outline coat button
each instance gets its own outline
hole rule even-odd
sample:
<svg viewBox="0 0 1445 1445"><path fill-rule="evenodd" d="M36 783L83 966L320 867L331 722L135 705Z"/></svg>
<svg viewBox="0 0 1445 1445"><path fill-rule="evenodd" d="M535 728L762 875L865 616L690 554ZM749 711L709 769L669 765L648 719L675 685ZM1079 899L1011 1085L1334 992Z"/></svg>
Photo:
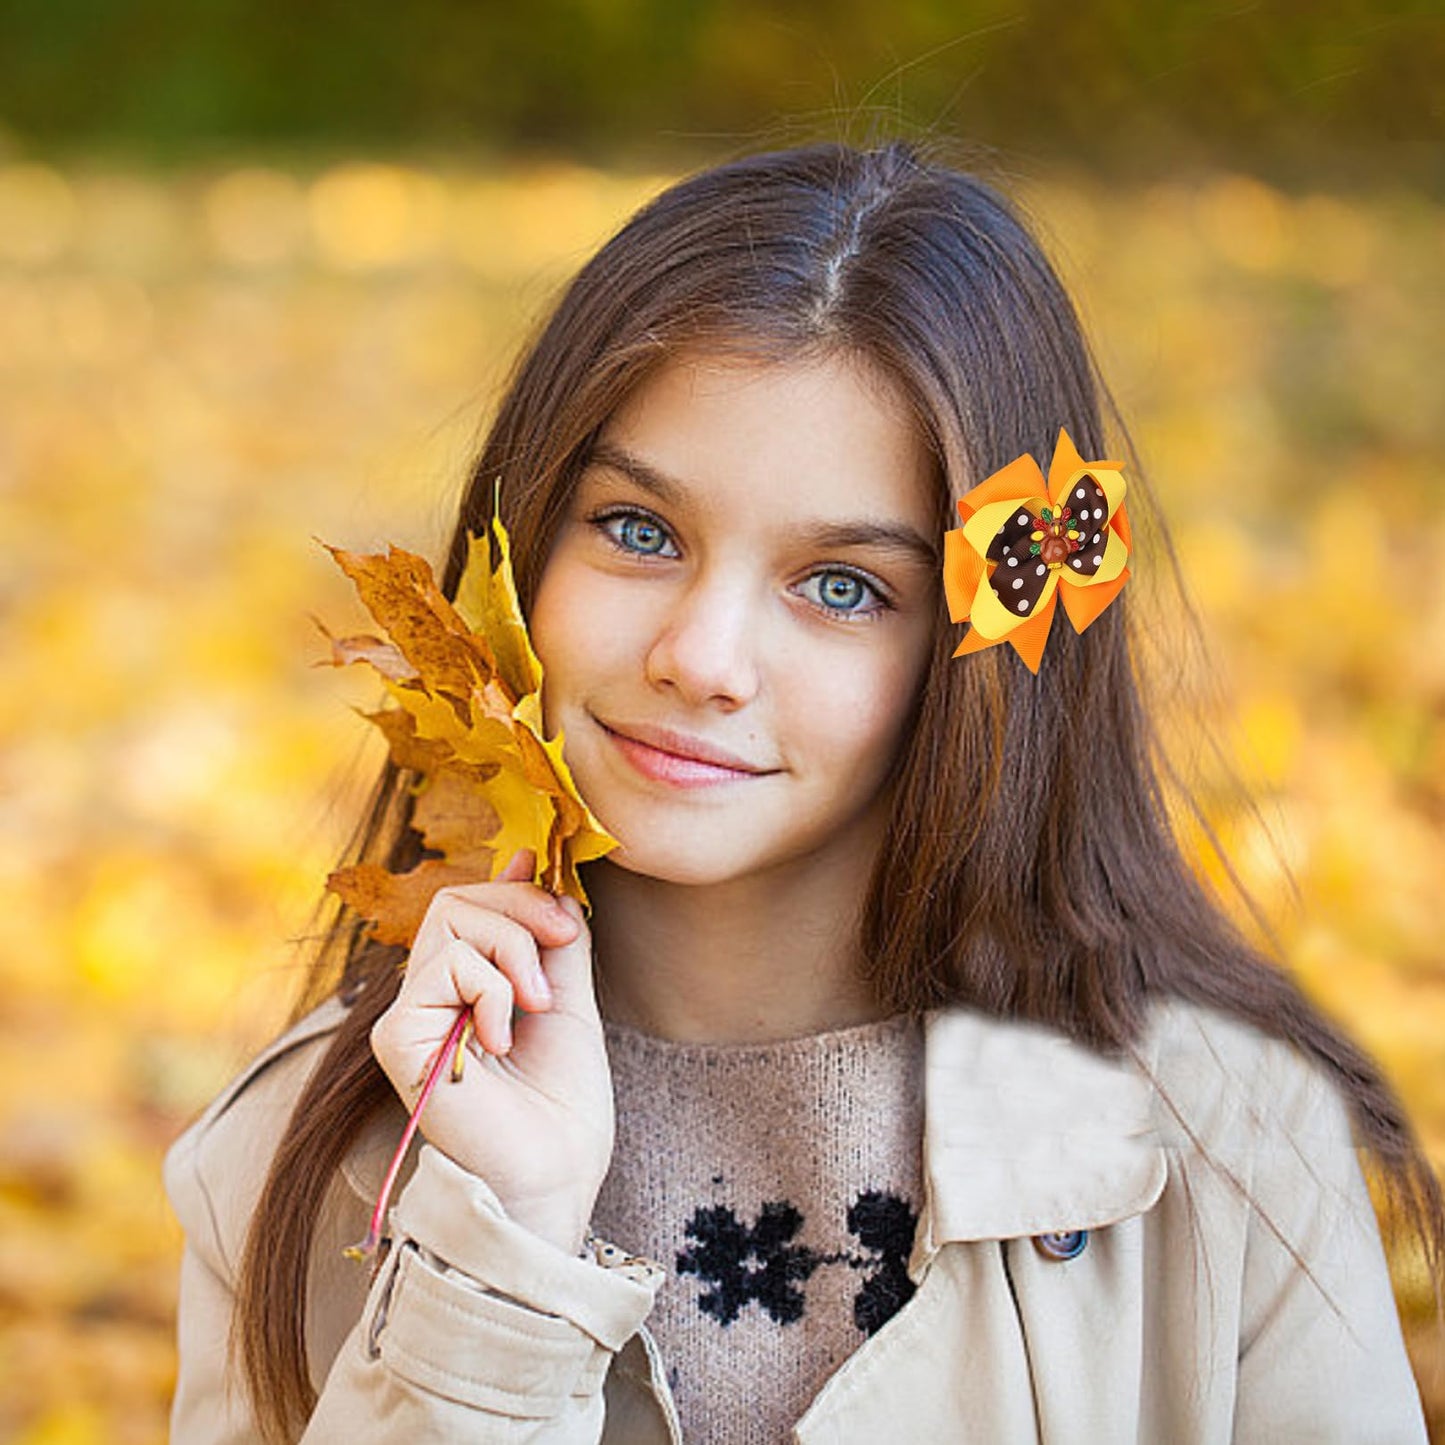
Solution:
<svg viewBox="0 0 1445 1445"><path fill-rule="evenodd" d="M1084 1251L1088 1241L1088 1230L1074 1230L1065 1232L1044 1233L1033 1237L1033 1242L1040 1253L1049 1259L1063 1261L1074 1259Z"/></svg>

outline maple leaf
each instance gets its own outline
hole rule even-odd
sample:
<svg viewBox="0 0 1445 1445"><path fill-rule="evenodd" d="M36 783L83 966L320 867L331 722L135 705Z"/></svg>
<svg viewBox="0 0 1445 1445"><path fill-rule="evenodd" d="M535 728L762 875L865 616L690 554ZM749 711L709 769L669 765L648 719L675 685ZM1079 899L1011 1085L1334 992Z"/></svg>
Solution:
<svg viewBox="0 0 1445 1445"><path fill-rule="evenodd" d="M345 638L336 638L313 613L312 620L332 644L332 664L340 666L356 661L369 662L386 676L400 681L415 677L415 671L393 644L369 635L355 635Z"/></svg>
<svg viewBox="0 0 1445 1445"><path fill-rule="evenodd" d="M541 701L542 667L527 634L512 573L509 536L496 515L491 526L499 560L493 569L487 536L472 536L454 604L441 592L425 559L392 545L386 554L363 555L325 544L386 636L335 637L317 620L331 644L331 656L317 665L369 664L379 673L396 706L361 714L382 731L396 765L417 773L412 823L434 855L402 875L373 863L333 871L326 884L370 922L369 933L380 942L411 944L434 891L449 884L489 880L522 847L534 851L540 885L588 904L576 867L617 845L582 801L563 755L563 737L545 735Z"/></svg>
<svg viewBox="0 0 1445 1445"><path fill-rule="evenodd" d="M380 943L411 945L433 896L442 887L488 881L492 875L489 867L461 867L430 858L405 874L395 874L376 863L365 863L333 872L327 879L327 888L342 897L358 914L373 921L367 932Z"/></svg>

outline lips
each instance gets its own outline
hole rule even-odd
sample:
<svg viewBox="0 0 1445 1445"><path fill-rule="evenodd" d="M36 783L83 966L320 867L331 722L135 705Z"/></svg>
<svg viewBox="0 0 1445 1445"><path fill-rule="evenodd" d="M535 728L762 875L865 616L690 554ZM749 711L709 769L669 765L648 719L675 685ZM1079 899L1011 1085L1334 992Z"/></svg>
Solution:
<svg viewBox="0 0 1445 1445"><path fill-rule="evenodd" d="M624 756L638 771L653 779L688 786L736 781L765 776L778 770L760 767L737 754L701 739L671 730L639 724L609 725L598 722Z"/></svg>

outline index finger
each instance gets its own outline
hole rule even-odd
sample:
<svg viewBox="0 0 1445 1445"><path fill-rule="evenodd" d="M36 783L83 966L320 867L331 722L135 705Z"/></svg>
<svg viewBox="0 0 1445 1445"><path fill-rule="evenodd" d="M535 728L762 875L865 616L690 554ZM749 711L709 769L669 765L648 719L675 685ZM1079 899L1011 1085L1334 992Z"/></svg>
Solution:
<svg viewBox="0 0 1445 1445"><path fill-rule="evenodd" d="M457 885L440 889L431 901L411 948L412 957L424 958L446 946L454 935L472 942L476 922L486 913L499 913L526 928L542 947L558 947L575 939L579 926L552 895L531 881L492 881L487 883Z"/></svg>

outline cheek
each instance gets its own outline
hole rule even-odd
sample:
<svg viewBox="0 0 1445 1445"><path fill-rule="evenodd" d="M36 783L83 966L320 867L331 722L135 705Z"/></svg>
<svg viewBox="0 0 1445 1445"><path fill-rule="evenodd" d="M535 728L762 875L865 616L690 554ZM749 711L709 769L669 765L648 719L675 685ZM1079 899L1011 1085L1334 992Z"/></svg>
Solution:
<svg viewBox="0 0 1445 1445"><path fill-rule="evenodd" d="M915 663L908 648L898 648L894 653L871 660L871 664L829 668L823 675L812 677L794 693L798 701L794 716L799 728L812 736L819 757L828 757L833 768L852 774L860 788L871 788L886 775L901 744L920 681L920 665Z"/></svg>
<svg viewBox="0 0 1445 1445"><path fill-rule="evenodd" d="M592 568L572 559L565 547L555 553L542 576L529 620L530 638L544 669L545 691L549 699L567 701L598 680L616 674L635 647L635 625L624 594Z"/></svg>
<svg viewBox="0 0 1445 1445"><path fill-rule="evenodd" d="M550 703L565 693L575 674L577 660L587 657L588 638L585 631L590 610L578 604L579 569L569 564L565 552L553 556L543 574L528 621L529 634L544 672L544 698Z"/></svg>

